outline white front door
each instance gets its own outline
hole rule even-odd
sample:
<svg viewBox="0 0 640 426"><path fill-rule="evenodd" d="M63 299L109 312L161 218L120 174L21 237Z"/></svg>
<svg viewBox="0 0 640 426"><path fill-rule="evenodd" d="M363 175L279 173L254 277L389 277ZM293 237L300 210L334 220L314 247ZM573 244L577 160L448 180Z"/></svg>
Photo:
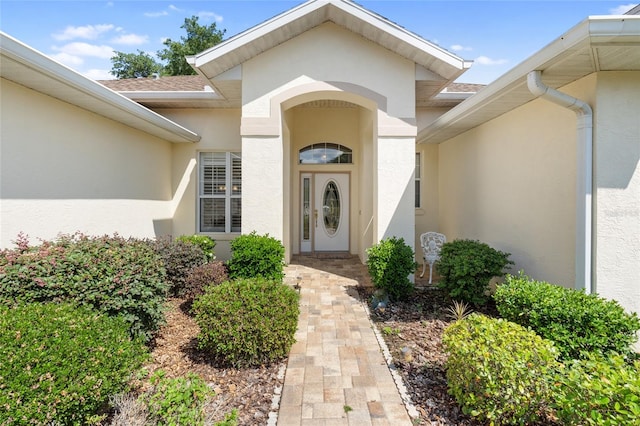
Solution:
<svg viewBox="0 0 640 426"><path fill-rule="evenodd" d="M317 173L315 174L303 174L301 182L301 252L320 251L349 251L349 174L343 173Z"/></svg>

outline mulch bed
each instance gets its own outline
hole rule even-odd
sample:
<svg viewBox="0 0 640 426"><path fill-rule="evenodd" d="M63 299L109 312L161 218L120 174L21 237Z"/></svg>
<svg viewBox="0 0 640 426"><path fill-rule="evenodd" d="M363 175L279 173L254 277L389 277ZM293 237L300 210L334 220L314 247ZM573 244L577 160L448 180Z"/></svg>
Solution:
<svg viewBox="0 0 640 426"><path fill-rule="evenodd" d="M151 361L144 366L150 374L159 369L165 370L167 378L183 377L192 372L204 380L214 389L216 396L212 398L205 408L208 420L215 422L223 420L225 415L237 408L239 425L266 425L270 410L275 389L282 386L285 378L281 375L287 360L257 368L224 368L216 365L202 352L197 349L197 336L199 328L192 317L188 315L188 303L182 299L170 299L166 316L167 324L160 331L151 354ZM151 383L147 381L137 382L138 393L149 389Z"/></svg>

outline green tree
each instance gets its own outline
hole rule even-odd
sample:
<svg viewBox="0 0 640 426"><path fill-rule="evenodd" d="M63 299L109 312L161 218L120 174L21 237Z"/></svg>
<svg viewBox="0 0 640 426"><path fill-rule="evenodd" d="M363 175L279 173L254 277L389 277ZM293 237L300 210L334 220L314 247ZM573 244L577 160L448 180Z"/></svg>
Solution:
<svg viewBox="0 0 640 426"><path fill-rule="evenodd" d="M146 53L138 49L137 53L123 53L125 52L114 51L115 55L111 57L112 67L110 73L119 79L147 77L155 73L159 73L163 66L159 63L147 53Z"/></svg>
<svg viewBox="0 0 640 426"><path fill-rule="evenodd" d="M168 39L163 42L166 48L157 52L158 57L167 63L164 68L164 74L169 75L191 75L196 73L187 62L185 57L199 53L221 42L226 31L218 29L215 22L207 26L199 25L197 15L190 18L185 18L184 24L180 27L186 30L187 35L180 38L180 42Z"/></svg>

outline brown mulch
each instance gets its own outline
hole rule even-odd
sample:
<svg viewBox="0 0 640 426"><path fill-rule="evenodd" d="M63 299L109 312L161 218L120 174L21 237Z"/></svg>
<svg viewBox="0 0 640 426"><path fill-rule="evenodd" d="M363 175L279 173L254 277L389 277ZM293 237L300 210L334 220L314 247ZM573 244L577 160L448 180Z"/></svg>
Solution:
<svg viewBox="0 0 640 426"><path fill-rule="evenodd" d="M419 425L481 425L463 413L453 398L447 392L447 383L444 365L447 357L442 348L442 335L444 330L452 321L448 316L447 310L451 303L450 299L440 290L434 288L418 289L410 301L392 303L382 312L371 308L371 316L384 338L393 358L393 362L404 381L412 402L420 414ZM371 290L362 289L361 296L369 300ZM495 315L494 308L490 306L484 309L484 313ZM410 349L409 355L406 348Z"/></svg>
<svg viewBox="0 0 640 426"><path fill-rule="evenodd" d="M188 315L188 303L183 299L171 299L168 303L166 318L167 323L160 331L151 354L151 359L145 366L150 375L158 369L164 370L168 378L183 377L192 372L205 380L215 392L215 396L208 402L205 408L208 420L215 422L223 420L225 415L237 408L239 425L266 425L275 390L283 385L284 377L279 377L279 372L286 364L286 360L266 366L238 369L216 365L206 354L198 350L196 337L200 329L192 317ZM139 393L147 390L150 386L149 380L137 382Z"/></svg>

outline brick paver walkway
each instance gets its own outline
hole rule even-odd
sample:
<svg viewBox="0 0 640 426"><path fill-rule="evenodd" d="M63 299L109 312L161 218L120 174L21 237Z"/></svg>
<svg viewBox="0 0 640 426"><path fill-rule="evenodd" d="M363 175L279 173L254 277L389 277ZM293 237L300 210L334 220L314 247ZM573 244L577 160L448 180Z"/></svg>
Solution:
<svg viewBox="0 0 640 426"><path fill-rule="evenodd" d="M412 424L382 353L365 308L358 298L357 285L369 285L366 269L357 258L337 259L321 259L302 256L294 258L286 270L286 281L300 285L300 315L295 343L290 352L280 404L277 424L285 426L302 425L382 425L399 426Z"/></svg>

